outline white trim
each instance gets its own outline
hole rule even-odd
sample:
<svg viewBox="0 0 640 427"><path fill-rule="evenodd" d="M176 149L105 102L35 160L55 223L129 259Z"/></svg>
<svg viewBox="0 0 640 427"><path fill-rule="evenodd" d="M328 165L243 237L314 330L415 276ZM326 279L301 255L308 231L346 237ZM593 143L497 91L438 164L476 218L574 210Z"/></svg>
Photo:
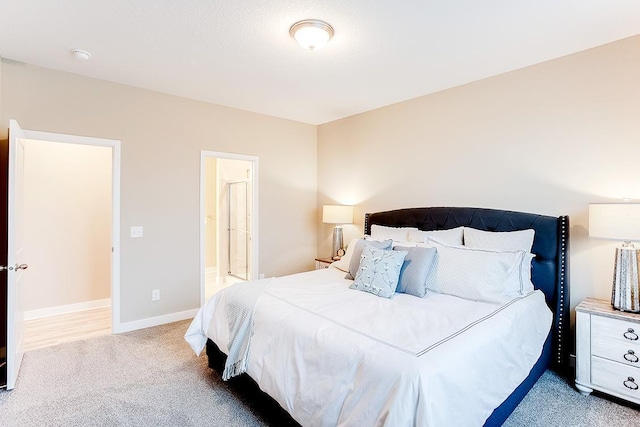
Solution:
<svg viewBox="0 0 640 427"><path fill-rule="evenodd" d="M156 326L188 319L194 318L198 311L198 309L191 309L193 310L188 310L150 318L147 318L129 322L119 323L119 330L113 330L113 333L123 333L132 331Z"/></svg>
<svg viewBox="0 0 640 427"><path fill-rule="evenodd" d="M98 146L110 147L112 150L112 214L111 235L112 247L111 270L111 297L112 319L112 331L116 331L120 329L120 200L121 158L121 141L115 140L91 137L26 130L24 132L26 139L39 140L51 142Z"/></svg>
<svg viewBox="0 0 640 427"><path fill-rule="evenodd" d="M24 132L26 139L38 140L50 142L56 142L74 144L113 147L114 143L118 143L121 141L115 140L92 137L74 135L54 133L28 130L24 130Z"/></svg>
<svg viewBox="0 0 640 427"><path fill-rule="evenodd" d="M251 227L251 268L249 280L257 279L259 276L259 230L258 226L259 222L259 156L201 150L200 173L200 279L200 305L204 305L205 299L205 228L204 224L205 216L204 196L205 184L205 158L210 157L235 160L239 160L251 162L252 202Z"/></svg>
<svg viewBox="0 0 640 427"><path fill-rule="evenodd" d="M24 319L25 321L48 317L84 311L101 308L107 308L111 306L111 301L110 297L105 299L97 300L65 305L33 310L24 312Z"/></svg>

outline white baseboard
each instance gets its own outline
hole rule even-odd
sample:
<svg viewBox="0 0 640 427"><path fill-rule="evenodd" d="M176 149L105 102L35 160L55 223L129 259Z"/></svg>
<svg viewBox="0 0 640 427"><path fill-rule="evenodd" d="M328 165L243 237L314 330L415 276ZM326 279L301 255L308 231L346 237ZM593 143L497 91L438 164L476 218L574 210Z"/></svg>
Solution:
<svg viewBox="0 0 640 427"><path fill-rule="evenodd" d="M66 314L100 308L106 308L111 306L111 298L96 300L72 304L39 309L27 311L24 312L24 321L30 320Z"/></svg>
<svg viewBox="0 0 640 427"><path fill-rule="evenodd" d="M188 310L155 317L137 320L135 321L120 323L113 331L113 333L122 333L161 325L187 319L192 319L197 313L199 309Z"/></svg>

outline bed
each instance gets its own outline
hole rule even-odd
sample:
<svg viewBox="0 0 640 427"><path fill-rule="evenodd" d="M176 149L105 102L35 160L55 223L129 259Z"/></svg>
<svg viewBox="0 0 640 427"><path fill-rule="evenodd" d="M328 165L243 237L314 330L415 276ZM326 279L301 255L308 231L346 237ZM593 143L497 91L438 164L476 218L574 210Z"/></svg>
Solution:
<svg viewBox="0 0 640 427"><path fill-rule="evenodd" d="M256 283L263 290L253 299L251 346L244 371L302 425L501 425L548 367L560 369L565 365L568 318L568 218L480 208L432 207L404 209L367 214L365 218L365 234L371 234L372 227L411 227L424 231L450 230L465 227L492 232L535 231L531 252L536 255L531 261L531 282L535 289L503 303L470 301L454 296L431 293L422 299L400 293L389 299L350 289L342 271L334 268L298 274ZM231 297L223 293L213 297L194 320L185 337L197 353L206 345L210 366L218 367L220 355L235 355L230 338L233 321L229 321L237 307L225 300Z"/></svg>

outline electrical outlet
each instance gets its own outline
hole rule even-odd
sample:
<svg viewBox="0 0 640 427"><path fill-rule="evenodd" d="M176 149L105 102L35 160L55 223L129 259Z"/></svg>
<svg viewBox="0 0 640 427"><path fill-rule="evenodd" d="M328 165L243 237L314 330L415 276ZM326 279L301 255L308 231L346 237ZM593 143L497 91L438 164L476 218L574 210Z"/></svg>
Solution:
<svg viewBox="0 0 640 427"><path fill-rule="evenodd" d="M131 226L130 229L130 237L133 238L142 238L143 236L143 227L141 226Z"/></svg>
<svg viewBox="0 0 640 427"><path fill-rule="evenodd" d="M151 300L154 301L159 301L160 299L160 290L156 289L157 290L152 290L152 295Z"/></svg>

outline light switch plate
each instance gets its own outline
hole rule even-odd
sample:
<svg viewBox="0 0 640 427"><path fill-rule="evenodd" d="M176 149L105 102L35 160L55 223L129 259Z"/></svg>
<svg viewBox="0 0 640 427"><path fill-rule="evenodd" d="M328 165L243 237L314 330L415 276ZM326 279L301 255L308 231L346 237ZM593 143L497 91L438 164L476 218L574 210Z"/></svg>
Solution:
<svg viewBox="0 0 640 427"><path fill-rule="evenodd" d="M143 227L141 226L131 226L130 229L130 237L133 238L142 238L143 236Z"/></svg>

